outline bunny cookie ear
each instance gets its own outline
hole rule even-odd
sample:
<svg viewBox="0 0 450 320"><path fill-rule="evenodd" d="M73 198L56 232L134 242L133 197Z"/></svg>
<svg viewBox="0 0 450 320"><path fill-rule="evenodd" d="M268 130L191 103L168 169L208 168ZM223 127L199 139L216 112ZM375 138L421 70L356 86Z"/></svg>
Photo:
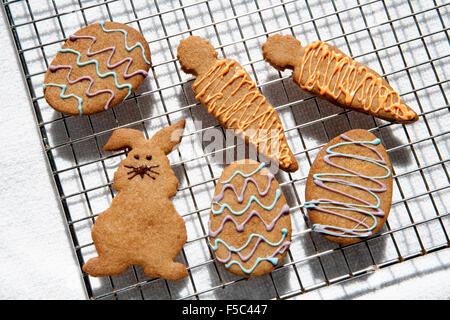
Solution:
<svg viewBox="0 0 450 320"><path fill-rule="evenodd" d="M209 70L210 66L214 64L217 59L218 54L212 45L208 41L204 40L200 37L196 36L191 36L181 41L180 42L177 53L177 57L179 60L181 65L184 72L197 76L205 73Z"/></svg>
<svg viewBox="0 0 450 320"><path fill-rule="evenodd" d="M126 128L121 128L115 130L112 134L106 145L103 147L104 151L115 151L122 150L126 148L130 148L132 149L136 147L140 144L145 143L146 139L142 132L138 130Z"/></svg>
<svg viewBox="0 0 450 320"><path fill-rule="evenodd" d="M185 125L185 120L180 120L180 121L170 126L164 128L158 131L149 141L152 145L159 147L166 155L170 153L176 145L177 146L181 141L182 135Z"/></svg>
<svg viewBox="0 0 450 320"><path fill-rule="evenodd" d="M281 36L283 35L276 34L268 38L266 42L262 47L263 55L264 59L268 62L275 68L283 72L286 68L293 70L300 60L301 45L300 41L292 36L288 35Z"/></svg>

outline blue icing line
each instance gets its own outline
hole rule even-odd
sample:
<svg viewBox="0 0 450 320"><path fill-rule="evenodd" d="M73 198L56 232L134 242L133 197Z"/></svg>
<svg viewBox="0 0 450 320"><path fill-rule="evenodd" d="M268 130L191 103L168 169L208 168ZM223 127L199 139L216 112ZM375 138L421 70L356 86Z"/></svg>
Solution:
<svg viewBox="0 0 450 320"><path fill-rule="evenodd" d="M48 84L43 84L43 89L44 89L48 86L53 86L61 88L62 90L60 94L60 96L63 100L64 99L72 97L76 98L78 101L78 106L79 114L82 115L82 105L83 99L79 97L74 94L65 95L65 92L67 88L67 86L63 84L47 83Z"/></svg>
<svg viewBox="0 0 450 320"><path fill-rule="evenodd" d="M117 76L115 72L108 72L102 75L99 71L99 66L98 61L94 60L90 60L83 62L80 61L81 55L81 53L75 50L71 49L60 49L59 52L66 53L68 52L73 53L77 55L77 59L76 64L79 66L83 66L94 63L96 67L96 71L97 75L101 78L104 78L112 75L114 78L115 84L118 89L122 89L126 87L128 87L128 93L124 99L125 99L131 94L132 86L131 84L127 84L119 85L117 80Z"/></svg>
<svg viewBox="0 0 450 320"><path fill-rule="evenodd" d="M340 207L326 206L321 206L321 208L337 209L341 209L342 210L344 206L348 206L349 204L348 203L338 202L334 201L332 202L321 200L312 200L310 201L305 203L304 206L306 208L312 209L314 208L316 204L332 204L341 205ZM351 208L345 207L345 210L358 212L363 213L370 215L372 215L372 213L361 209L355 208ZM372 208L374 209L379 207L379 204L375 205L377 206L371 205L370 206L364 205L352 204L351 203L352 207Z"/></svg>
<svg viewBox="0 0 450 320"><path fill-rule="evenodd" d="M324 182L331 182L343 184L352 187L358 188L363 190L371 194L376 200L377 204L375 205L364 205L352 204L350 205L352 206L359 207L372 208L374 209L379 208L380 204L380 200L379 198L374 192L367 188L363 186L345 181L341 180L333 179L329 179L319 178L323 175L335 175L353 177L355 177L351 175L339 174L316 174L318 175L313 175L313 179L321 181ZM309 205L311 203L329 203L327 202L322 202L317 200L313 200L308 202L307 203L306 201L305 206ZM349 205L351 204L346 203L336 202L334 201L331 203L345 205ZM359 211L365 213L369 213L365 211ZM348 209L346 210L350 210L352 209ZM360 210L355 210L358 211Z"/></svg>
<svg viewBox="0 0 450 320"><path fill-rule="evenodd" d="M367 176L361 173L355 174L324 173L313 175L313 179L323 182L329 182L342 184L364 190L373 196L376 200L376 205L362 205L351 203L346 203L327 200L314 200L305 202L304 207L310 209L333 209L353 211L368 215L372 218L374 222L372 226L368 228L361 228L357 229L358 234L352 235L353 229L343 228L335 226L316 224L312 225L312 230L317 232L335 236L352 238L371 235L371 230L377 227L377 220L373 212L366 211L360 208L379 209L381 203L380 199L371 189L348 181L329 178L329 179L322 178L322 176L353 177L360 177L368 179L382 179L387 178L392 174L389 168L378 161L381 161L385 161L383 157L374 149L367 147L368 148L376 153L382 158L378 160L351 154L346 154L332 151L335 148L345 145L356 144L361 145L366 144L377 145L381 143L381 139L377 138L372 141L354 141L338 143L327 148L326 152L331 155L352 158L372 163L386 170L387 174L383 176ZM340 207L332 206L316 206L319 204L325 204L340 205ZM341 231L344 233L338 233L330 231L326 229L332 229ZM366 231L366 235L362 233Z"/></svg>
<svg viewBox="0 0 450 320"><path fill-rule="evenodd" d="M253 195L251 196L247 205L243 210L237 212L232 209L228 204L224 203L224 204L216 202L216 201L212 202L211 210L214 215L222 214L225 209L225 208L235 215L241 215L247 211L250 207L253 201L257 202L260 206L266 210L272 210L275 206L282 193L280 189L277 189L275 198L272 204L268 206L263 205L258 199L257 197ZM215 205L219 205L220 209L215 211L214 206Z"/></svg>
<svg viewBox="0 0 450 320"><path fill-rule="evenodd" d="M268 244L273 247L278 246L283 243L285 239L288 231L285 227L281 231L283 235L282 236L278 243L273 243L267 240L264 236L257 234L251 234L247 242L241 247L237 249L229 246L226 242L221 239L215 239L214 245L210 244L213 250L214 251L218 250L218 242L222 243L229 251L237 253L246 248L250 243L253 238L256 237L261 239ZM252 268L246 270L239 261L233 260L226 264L225 263L225 267L228 268L234 264L238 264L242 271L248 274L252 272L258 265L262 261L268 261L275 265L278 263L278 258L270 257L264 258L258 257L255 262ZM254 252L256 249L255 247L252 251Z"/></svg>
<svg viewBox="0 0 450 320"><path fill-rule="evenodd" d="M118 85L117 76L115 72L110 72L103 74L100 73L98 67L98 61L94 60L90 60L85 62L80 62L81 53L75 50L71 49L61 49L57 51L63 53L69 52L77 55L77 62L76 62L78 66L84 66L93 63L96 65L96 73L100 78L104 78L111 75L114 77L116 88L121 89L127 87L128 89L128 93L124 99L125 99L131 94L132 86L131 84ZM132 51L135 47L140 47L142 51L142 55L145 62L150 65L150 63L147 59L145 55L145 50L142 44L138 42L134 45L132 47L128 47L127 38L128 34L126 30L120 29L106 29L103 22L100 23L100 25L103 31L108 33L111 32L122 32L124 35L125 47L128 52ZM82 115L82 105L83 99L75 95L76 94L65 95L65 93L67 86L63 84L48 83L43 85L44 90L46 86L53 86L60 87L62 90L60 96L63 99L73 97L78 100L78 106L79 114Z"/></svg>
<svg viewBox="0 0 450 320"><path fill-rule="evenodd" d="M365 236L364 232L369 232L374 229L378 225L378 221L373 213L355 208L349 208L347 203L336 202L332 202L333 204L342 205L341 207L327 206L320 206L320 208L327 209L335 209L342 210L345 206L345 210L358 212L369 215L373 220L373 225L368 228L361 228L357 229L359 235L351 235L345 234L345 232L354 231L351 229L328 225L316 224L312 224L312 230L317 232L335 236L345 237L352 238L358 237ZM329 202L316 200L312 200L307 203L305 203L305 207L309 209L315 209L317 203L318 204L331 203ZM337 234L332 232L328 232L326 229L332 229L339 230L344 232L343 234ZM357 206L376 209L380 206L368 206L352 204L352 206Z"/></svg>
<svg viewBox="0 0 450 320"><path fill-rule="evenodd" d="M221 239L217 238L214 241L214 245L211 244L212 249L215 251L218 249L218 242L222 243L229 251L234 252L239 252L246 248L254 237L255 237L259 238L263 240L268 244L275 247L275 246L279 246L284 240L288 232L289 231L285 228L284 227L281 231L283 235L281 239L277 243L273 243L269 241L263 236L259 234L256 234L252 233L245 244L241 247L238 249L229 246L226 242Z"/></svg>
<svg viewBox="0 0 450 320"><path fill-rule="evenodd" d="M272 210L275 206L282 193L280 189L277 189L275 198L272 204L268 206L263 205L255 195L251 196L247 205L242 211L236 212L227 204L222 204L213 200L211 208L212 213L215 215L222 214L226 208L235 215L242 215L249 209L253 201L257 202L260 206L266 210ZM218 243L222 243L229 251L237 253L246 248L250 243L253 238L257 237L273 247L278 246L284 242L288 231L285 227L281 231L283 235L279 242L275 243L270 242L263 236L259 234L251 234L246 243L242 247L238 248L230 247L226 242L221 239L217 238L214 241L214 245L210 243L213 250L214 251L218 250ZM274 265L277 264L279 259L274 257L268 257L264 258L258 257L251 269L246 269L239 261L233 260L226 264L225 267L228 268L235 264L239 266L244 273L249 274L263 261L268 261ZM221 184L229 183L236 175L240 175L245 178L250 177L258 172L267 165L265 163L261 163L252 173L245 174L237 169L227 181L221 181ZM215 211L214 205L219 205L220 209ZM254 247L253 251L257 249Z"/></svg>
<svg viewBox="0 0 450 320"><path fill-rule="evenodd" d="M264 261L268 261L275 265L278 263L278 258L268 257L270 258L264 258L258 257L255 262L255 263L252 268L248 269L244 268L241 263L235 260L230 261L229 263L225 264L226 269L227 268L231 267L231 265L236 264L241 268L241 270L247 274L249 274L257 267L260 262Z"/></svg>
<svg viewBox="0 0 450 320"><path fill-rule="evenodd" d="M362 233L357 235L346 235L345 236L345 232L352 231L351 229L339 227L335 226L318 224L314 224L311 229L316 232L330 235L335 236L351 238L361 237L371 235ZM373 215L372 217L374 220L374 224L372 227L368 228L362 228L356 230L359 232L369 232L377 226L377 221L376 219ZM326 231L326 229L333 229L338 230L343 232L344 234L337 234L331 231Z"/></svg>
<svg viewBox="0 0 450 320"><path fill-rule="evenodd" d="M103 31L108 33L111 32L120 32L124 34L125 47L128 52L132 51L134 48L139 47L141 48L143 58L146 63L146 64L150 65L150 63L147 59L145 55L145 50L143 46L140 42L138 42L134 45L132 47L128 47L127 42L127 38L128 34L127 31L126 31L122 29L106 29L104 25L105 22L101 22L99 23Z"/></svg>
<svg viewBox="0 0 450 320"><path fill-rule="evenodd" d="M378 145L382 142L378 137L372 141L360 141L344 142L333 145L327 148L327 153L340 156L357 159L370 162L385 169L387 172L386 176L374 177L360 174L361 177L375 179L381 179L389 177L391 173L389 168L386 166L373 159L360 156L351 154L346 154L332 151L332 149L336 148L343 145L358 144L367 144ZM346 174L331 174L327 174L329 175L344 176L353 177L356 175Z"/></svg>
<svg viewBox="0 0 450 320"><path fill-rule="evenodd" d="M231 181L236 175L240 175L245 178L247 178L255 174L259 171L266 165L265 163L261 163L256 170L248 174L245 174L238 170L233 173L233 174L228 180L220 182L223 184L225 184Z"/></svg>

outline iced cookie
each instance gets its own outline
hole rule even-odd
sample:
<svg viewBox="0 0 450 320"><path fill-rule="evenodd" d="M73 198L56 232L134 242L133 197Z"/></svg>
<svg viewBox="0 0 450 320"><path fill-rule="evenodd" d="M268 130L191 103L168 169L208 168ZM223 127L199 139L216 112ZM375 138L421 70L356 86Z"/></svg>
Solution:
<svg viewBox="0 0 450 320"><path fill-rule="evenodd" d="M418 117L414 110L401 100L398 93L377 72L347 56L343 52L327 43L320 41L316 41L302 48L300 41L289 35L282 36L278 34L268 38L262 47L264 59L277 69L282 71L287 68L293 70L293 80L302 88L341 107L369 114L391 122L408 123L417 121Z"/></svg>
<svg viewBox="0 0 450 320"><path fill-rule="evenodd" d="M44 81L44 96L49 105L62 113L76 115L87 115L101 112L118 104L132 94L144 80L147 75L151 63L149 46L144 37L136 30L126 25L115 22L103 22L92 24L79 30L69 38L58 52L48 69Z"/></svg>
<svg viewBox="0 0 450 320"><path fill-rule="evenodd" d="M298 170L298 164L287 142L280 118L274 109L256 87L256 84L242 66L234 60L217 58L218 54L210 43L196 36L192 36L180 42L177 56L184 71L197 77L192 87L196 98L207 108L208 112L213 114L225 128L230 129L245 139L245 141L255 146L258 151L279 163L280 168L286 171L294 171Z"/></svg>
<svg viewBox="0 0 450 320"><path fill-rule="evenodd" d="M379 138L366 130L356 129L347 132L333 139L320 151L312 165L306 182L305 199L305 208L307 208L313 231L323 234L327 239L342 244L348 244L357 242L372 235L378 231L387 219L390 210L392 197L392 176L389 158Z"/></svg>
<svg viewBox="0 0 450 320"><path fill-rule="evenodd" d="M289 209L284 196L278 183L275 178L265 166L265 164L253 160L247 159L234 162L225 168L217 183L211 207L209 226L209 238L211 247L215 254L217 261L223 263L226 269L238 275L247 277L264 275L272 271L283 259L290 244L292 230Z"/></svg>
<svg viewBox="0 0 450 320"><path fill-rule="evenodd" d="M98 256L91 259L83 266L83 270L92 276L96 277L120 274L126 271L130 265L138 265L143 267L145 273L149 276L175 280L187 276L187 271L184 265L174 261L186 241L187 236L183 218L178 214L169 198L175 195L177 191L178 181L170 166L169 160L166 155L181 141L181 136L184 129L185 121L183 120L173 125L164 128L155 134L151 139L147 140L141 132L137 130L124 128L115 130L103 150L108 151L129 149L126 159L122 161L114 175L114 188L119 192L114 198L109 209L100 214L96 220L92 232L92 236Z"/></svg>

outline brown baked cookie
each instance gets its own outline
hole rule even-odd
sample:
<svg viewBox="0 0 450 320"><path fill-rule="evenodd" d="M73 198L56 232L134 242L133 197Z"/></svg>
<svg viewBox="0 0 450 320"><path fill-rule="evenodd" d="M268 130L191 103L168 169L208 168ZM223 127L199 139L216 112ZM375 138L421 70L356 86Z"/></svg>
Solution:
<svg viewBox="0 0 450 320"><path fill-rule="evenodd" d="M234 162L225 168L217 184L211 208L209 227L210 244L216 256L217 261L223 263L228 270L238 275L246 277L263 275L269 273L282 261L286 254L290 244L292 230L288 206L280 187L273 174L266 168L266 164L248 159Z"/></svg>
<svg viewBox="0 0 450 320"><path fill-rule="evenodd" d="M55 109L66 114L78 115L98 113L116 105L133 93L144 80L150 67L150 51L147 41L138 31L126 25L115 22L94 23L79 30L66 41L47 70L43 86L45 100Z"/></svg>
<svg viewBox="0 0 450 320"><path fill-rule="evenodd" d="M98 256L89 260L83 267L84 272L96 277L120 274L126 271L130 265L141 265L148 276L175 280L187 276L187 271L184 265L173 261L187 240L186 230L183 218L178 214L169 198L176 194L178 182L166 155L181 141L181 137L186 121L182 120L174 125L164 128L155 134L151 139L147 140L141 132L137 130L124 128L115 130L108 142L103 149L107 151L129 149L126 159L120 164L114 175L114 188L119 192L113 200L109 209L100 214L96 220L92 232L92 236Z"/></svg>
<svg viewBox="0 0 450 320"><path fill-rule="evenodd" d="M287 142L280 118L274 109L256 87L256 84L242 66L234 60L217 58L217 53L210 43L197 36L193 36L180 41L177 56L184 71L197 77L193 87L196 98L207 108L208 112L213 114L225 128L230 129L244 138L246 142L254 145L259 152L278 162L281 169L292 172L298 170L298 164Z"/></svg>
<svg viewBox="0 0 450 320"><path fill-rule="evenodd" d="M312 230L322 234L329 240L342 244L355 243L376 233L382 226L387 219L390 210L392 198L392 172L389 158L380 140L370 132L362 129L355 129L347 132L333 139L320 151L311 167L306 183L305 198L306 202L304 206L308 209L309 218L312 224Z"/></svg>
<svg viewBox="0 0 450 320"><path fill-rule="evenodd" d="M394 123L410 123L418 120L418 115L402 100L397 92L375 71L345 55L342 51L324 42L316 41L303 48L299 40L289 35L284 36L277 34L268 38L262 47L264 59L277 69L282 71L287 68L293 70L293 80L302 88L341 107L369 114Z"/></svg>

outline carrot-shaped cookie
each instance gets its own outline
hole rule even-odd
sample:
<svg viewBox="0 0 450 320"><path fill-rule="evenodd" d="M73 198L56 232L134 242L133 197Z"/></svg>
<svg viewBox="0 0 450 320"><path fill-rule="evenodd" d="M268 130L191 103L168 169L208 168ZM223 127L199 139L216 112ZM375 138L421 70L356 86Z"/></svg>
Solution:
<svg viewBox="0 0 450 320"><path fill-rule="evenodd" d="M282 71L287 68L293 70L293 80L303 89L328 100L341 107L369 114L388 121L398 123L409 123L417 121L418 117L414 110L401 100L398 93L375 71L354 60L338 49L323 41L316 41L303 48L299 40L289 35L282 36L278 34L268 38L262 47L264 59L277 69Z"/></svg>
<svg viewBox="0 0 450 320"><path fill-rule="evenodd" d="M217 59L218 54L210 43L197 36L192 36L180 42L177 55L184 72L191 74L198 77L192 87L196 97L219 121L226 128L232 130L243 137L245 141L255 146L260 153L278 162L281 169L292 172L298 170L298 164L292 152L288 146L280 118L274 109L256 87L256 84L242 66L236 61L229 59Z"/></svg>

